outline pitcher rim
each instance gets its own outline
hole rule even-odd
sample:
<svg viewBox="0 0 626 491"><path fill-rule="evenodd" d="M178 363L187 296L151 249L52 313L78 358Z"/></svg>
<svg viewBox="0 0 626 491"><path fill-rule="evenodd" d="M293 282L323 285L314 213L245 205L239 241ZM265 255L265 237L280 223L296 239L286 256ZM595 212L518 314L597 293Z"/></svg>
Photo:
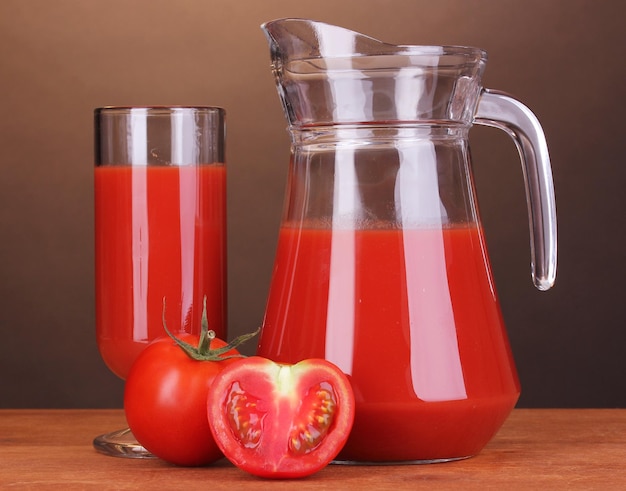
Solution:
<svg viewBox="0 0 626 491"><path fill-rule="evenodd" d="M267 35L271 36L271 26L290 22L332 27L343 29L350 31L362 38L374 42L384 48L387 52L377 52L362 54L355 53L354 56L376 56L385 54L418 56L421 55L428 56L459 55L474 58L478 61L486 61L488 57L487 51L482 48L474 46L459 44L444 44L440 45L432 44L396 44L385 42L373 37L360 32L330 24L326 22L296 17L287 17L271 20L263 23L259 26Z"/></svg>

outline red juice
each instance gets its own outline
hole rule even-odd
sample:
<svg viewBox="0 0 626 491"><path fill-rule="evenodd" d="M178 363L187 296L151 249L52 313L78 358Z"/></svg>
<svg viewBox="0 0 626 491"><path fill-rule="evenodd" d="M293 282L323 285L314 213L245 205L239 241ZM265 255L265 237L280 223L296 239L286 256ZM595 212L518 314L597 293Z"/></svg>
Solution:
<svg viewBox="0 0 626 491"><path fill-rule="evenodd" d="M166 305L166 320L169 331L200 333L203 300L206 295L209 327L222 339L226 334L226 309L225 272L226 264L225 167L221 164L181 166L101 166L95 168L96 329L98 346L105 363L118 376L125 378L134 359L151 340L165 334L162 319L164 297Z"/></svg>
<svg viewBox="0 0 626 491"><path fill-rule="evenodd" d="M430 229L340 230L293 228L283 226L280 232L275 268L258 354L283 362L293 363L305 358L323 357L338 365L351 378L356 400L355 426L338 460L380 462L453 459L475 455L493 437L516 403L520 388L491 275L481 230L476 226Z"/></svg>

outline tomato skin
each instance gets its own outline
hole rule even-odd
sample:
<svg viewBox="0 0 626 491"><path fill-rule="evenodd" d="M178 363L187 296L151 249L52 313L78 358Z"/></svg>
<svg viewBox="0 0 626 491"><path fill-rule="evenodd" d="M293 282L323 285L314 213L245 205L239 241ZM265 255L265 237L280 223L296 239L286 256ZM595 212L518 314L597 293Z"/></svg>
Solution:
<svg viewBox="0 0 626 491"><path fill-rule="evenodd" d="M131 368L125 384L124 405L127 422L136 439L151 453L168 462L183 466L198 466L205 465L220 459L223 455L213 439L206 416L206 400L215 376L236 359L217 361L198 361L191 359L170 337L164 337L150 343L138 357ZM198 335L181 335L180 339L194 346L198 344ZM211 348L218 348L227 344L218 339L212 339ZM239 354L236 350L230 350L227 355Z"/></svg>
<svg viewBox="0 0 626 491"><path fill-rule="evenodd" d="M269 478L294 478L308 476L322 469L339 453L348 438L354 419L354 395L348 378L333 363L320 359L310 359L291 365L278 364L257 356L235 361L216 376L207 400L208 420L215 440L226 457L237 467L254 475Z"/></svg>

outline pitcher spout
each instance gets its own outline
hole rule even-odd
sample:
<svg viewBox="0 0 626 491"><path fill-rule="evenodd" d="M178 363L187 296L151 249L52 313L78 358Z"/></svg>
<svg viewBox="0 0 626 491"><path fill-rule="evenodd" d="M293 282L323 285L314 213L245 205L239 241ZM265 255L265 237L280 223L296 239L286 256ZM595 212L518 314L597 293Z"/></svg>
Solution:
<svg viewBox="0 0 626 491"><path fill-rule="evenodd" d="M439 124L453 123L470 125L480 91L480 81L486 61L486 53L478 48L447 46L417 46L389 44L345 28L306 19L288 18L267 22L261 26L269 43L272 65L280 98L291 128L315 125L354 124L382 122L386 124L435 122Z"/></svg>
<svg viewBox="0 0 626 491"><path fill-rule="evenodd" d="M396 52L398 47L345 28L316 21L297 18L285 18L267 22L261 25L270 45L273 59L275 54L292 59L302 59L334 57L375 54L390 54Z"/></svg>

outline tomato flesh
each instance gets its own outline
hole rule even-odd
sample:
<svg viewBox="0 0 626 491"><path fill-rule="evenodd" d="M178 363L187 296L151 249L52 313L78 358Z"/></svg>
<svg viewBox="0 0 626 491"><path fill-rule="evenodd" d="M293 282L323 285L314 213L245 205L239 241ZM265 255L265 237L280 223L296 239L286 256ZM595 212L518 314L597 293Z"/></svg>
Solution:
<svg viewBox="0 0 626 491"><path fill-rule="evenodd" d="M292 454L301 455L307 454L313 451L321 444L331 428L337 413L337 398L331 385L327 382L323 382L309 389L303 400L300 413L297 424L292 427L289 440L289 449Z"/></svg>
<svg viewBox="0 0 626 491"><path fill-rule="evenodd" d="M227 396L226 407L226 412L230 428L241 445L247 448L255 448L260 442L262 424L265 415L257 410L258 403L258 399L246 393L241 388L238 382L234 382Z"/></svg>
<svg viewBox="0 0 626 491"><path fill-rule="evenodd" d="M281 365L260 357L253 357L237 361L227 367L216 377L207 401L209 423L215 440L226 457L243 470L262 477L280 478L303 477L319 471L337 455L347 440L354 418L354 396L348 379L339 369L327 361L315 359L303 361L294 365Z"/></svg>

